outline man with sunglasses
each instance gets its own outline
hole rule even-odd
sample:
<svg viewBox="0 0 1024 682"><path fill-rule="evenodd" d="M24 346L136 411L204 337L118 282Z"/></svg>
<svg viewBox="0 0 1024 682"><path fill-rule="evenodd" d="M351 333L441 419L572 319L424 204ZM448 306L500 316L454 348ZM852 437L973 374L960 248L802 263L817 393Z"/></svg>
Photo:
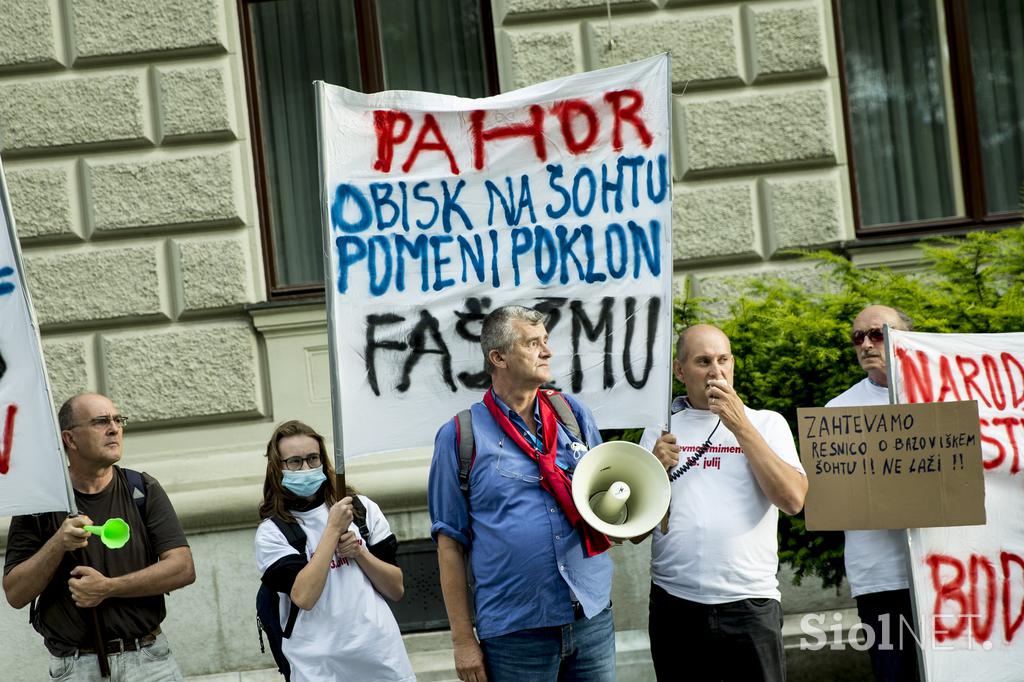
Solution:
<svg viewBox="0 0 1024 682"><path fill-rule="evenodd" d="M913 629L914 625L908 579L906 545L902 530L853 530L845 532L845 568L861 621L874 632L869 653L876 681L918 680L917 654ZM898 330L912 330L912 320L902 311L883 305L869 305L858 314L852 325L851 340L859 363L867 376L847 390L827 403L825 407L851 407L889 404L887 367L883 329L885 325Z"/></svg>
<svg viewBox="0 0 1024 682"><path fill-rule="evenodd" d="M105 395L79 394L66 401L57 414L79 516L67 517L58 512L14 517L11 522L5 561L3 585L8 602L17 609L35 601L31 621L51 655L49 670L52 679L101 680L91 608L95 608L100 620L111 680L140 681L159 679L183 679L160 627L166 612L163 594L192 583L196 579L192 556L179 520L159 482L145 474L128 473L117 465L122 455L124 430L127 420ZM117 550L108 549L83 526L101 525L112 517L126 520L132 533L128 544Z"/></svg>
<svg viewBox="0 0 1024 682"><path fill-rule="evenodd" d="M438 554L443 596L450 623L457 675L465 682L532 680L607 682L615 679L615 636L610 604L612 562L606 551L609 540L583 524L571 497L569 478L580 456L602 441L590 411L575 399L540 388L552 378L545 316L534 309L509 305L492 311L482 323L481 346L492 387L470 411L475 454L464 493L460 485L459 446L464 442L455 419L446 423L437 433L428 486L428 503ZM476 634L470 615L465 558L468 554L475 582ZM558 399L571 410L579 427L575 433L556 415Z"/></svg>

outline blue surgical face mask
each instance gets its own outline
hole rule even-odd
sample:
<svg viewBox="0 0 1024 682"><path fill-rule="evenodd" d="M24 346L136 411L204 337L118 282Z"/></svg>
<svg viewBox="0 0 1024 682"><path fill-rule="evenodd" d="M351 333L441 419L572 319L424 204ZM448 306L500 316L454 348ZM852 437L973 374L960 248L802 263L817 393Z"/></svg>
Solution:
<svg viewBox="0 0 1024 682"><path fill-rule="evenodd" d="M315 494L326 480L326 476L321 468L293 471L287 470L283 471L282 485L291 492L297 496L307 498Z"/></svg>

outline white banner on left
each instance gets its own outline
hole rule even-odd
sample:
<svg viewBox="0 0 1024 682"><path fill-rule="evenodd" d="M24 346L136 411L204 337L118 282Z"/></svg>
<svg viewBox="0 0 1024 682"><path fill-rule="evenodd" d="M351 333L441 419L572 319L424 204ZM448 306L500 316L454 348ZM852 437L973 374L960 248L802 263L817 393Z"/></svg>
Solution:
<svg viewBox="0 0 1024 682"><path fill-rule="evenodd" d="M50 400L41 347L22 270L3 170L0 165L0 516L56 511L69 511L64 462Z"/></svg>

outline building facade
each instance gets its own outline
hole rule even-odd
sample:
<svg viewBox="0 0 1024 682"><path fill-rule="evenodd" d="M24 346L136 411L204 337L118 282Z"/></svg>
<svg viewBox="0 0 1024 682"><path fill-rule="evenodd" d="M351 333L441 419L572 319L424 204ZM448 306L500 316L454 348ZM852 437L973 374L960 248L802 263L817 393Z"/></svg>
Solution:
<svg viewBox="0 0 1024 682"><path fill-rule="evenodd" d="M863 264L913 264L920 236L1016 223L1024 153L1024 21L1017 1L902 0L898 2L643 0L171 0L154 4L124 0L0 0L0 147L55 401L87 389L107 393L133 421L126 439L126 465L153 473L168 490L194 546L198 583L170 597L167 630L188 676L270 667L255 638L253 598L258 580L252 550L267 439L275 423L297 417L330 434L330 400L311 81L316 77L356 89L424 89L477 97L669 51L672 55L674 280L723 307L741 276L772 272L815 286L814 270L786 252L798 248L836 248ZM412 631L438 625L439 588L430 584L426 478L430 455L425 449L356 460L347 467L350 481L383 505L406 552L421 597L402 618ZM616 614L623 678L645 679L647 545L616 548ZM5 679L36 679L46 656L24 613L0 606ZM421 679L444 679L451 665L444 633L408 636ZM848 620L850 603L806 589L783 598L791 629L804 611L831 609Z"/></svg>

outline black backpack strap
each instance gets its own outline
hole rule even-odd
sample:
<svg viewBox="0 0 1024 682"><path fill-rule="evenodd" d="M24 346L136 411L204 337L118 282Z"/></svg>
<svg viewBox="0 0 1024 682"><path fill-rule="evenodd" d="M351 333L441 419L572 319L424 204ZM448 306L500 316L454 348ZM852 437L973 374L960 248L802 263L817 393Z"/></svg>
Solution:
<svg viewBox="0 0 1024 682"><path fill-rule="evenodd" d="M299 611L299 607L295 603L290 601L288 620L282 632L282 638L290 638L296 622Z"/></svg>
<svg viewBox="0 0 1024 682"><path fill-rule="evenodd" d="M375 545L371 545L371 536L367 520L368 513L366 507L358 495L353 494L352 499L354 518L367 550L378 559L395 566L399 566L396 559L398 544L397 539L393 533L382 539Z"/></svg>
<svg viewBox="0 0 1024 682"><path fill-rule="evenodd" d="M144 524L148 522L147 515L147 502L148 492L144 477L141 472L131 469L119 467L123 473L127 482L132 500L136 507ZM153 564L157 562L158 558L148 540L148 532L145 537L147 538L147 545L146 549L149 562Z"/></svg>
<svg viewBox="0 0 1024 682"><path fill-rule="evenodd" d="M135 470L126 468L122 468L129 485L131 491L132 499L139 511L144 521L146 517L146 487L144 479L141 473Z"/></svg>
<svg viewBox="0 0 1024 682"><path fill-rule="evenodd" d="M297 523L285 521L277 517L270 517L273 522L282 533L290 545L297 551L304 556L306 551L306 536L300 525ZM299 611L299 607L293 602L289 601L290 605L287 623L283 629L282 638L288 638L291 636Z"/></svg>
<svg viewBox="0 0 1024 682"><path fill-rule="evenodd" d="M581 428L575 415L570 405L564 396L560 392L549 389L547 389L545 393L555 411L559 421L564 425L575 438L587 445L586 441L582 434Z"/></svg>
<svg viewBox="0 0 1024 682"><path fill-rule="evenodd" d="M365 506L357 494L353 494L352 498L353 514L354 520L364 541L368 548L370 541L370 534L367 523L367 511Z"/></svg>
<svg viewBox="0 0 1024 682"><path fill-rule="evenodd" d="M459 469L458 473L460 488L467 500L470 494L469 483L469 477L475 453L475 445L472 427L472 414L470 409L466 409L459 412L455 417L456 433L459 461Z"/></svg>
<svg viewBox="0 0 1024 682"><path fill-rule="evenodd" d="M272 515L271 519L287 540L290 546L304 556L306 548L306 536L300 525L295 522L288 522Z"/></svg>

